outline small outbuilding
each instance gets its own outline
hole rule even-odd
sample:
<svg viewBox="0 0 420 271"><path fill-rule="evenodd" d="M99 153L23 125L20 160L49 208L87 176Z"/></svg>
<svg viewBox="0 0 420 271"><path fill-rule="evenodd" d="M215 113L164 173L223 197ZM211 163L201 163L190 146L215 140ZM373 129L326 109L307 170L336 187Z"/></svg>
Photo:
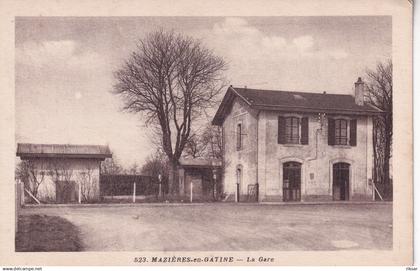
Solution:
<svg viewBox="0 0 420 271"><path fill-rule="evenodd" d="M26 194L37 199L42 202L68 203L73 202L90 202L99 200L100 196L100 169L101 161L112 157L109 147L102 145L74 145L52 144L18 144L16 154L22 161L18 170L19 177L24 184Z"/></svg>
<svg viewBox="0 0 420 271"><path fill-rule="evenodd" d="M179 166L178 168L180 191L181 196L186 196L194 201L209 201L216 200L222 195L221 175L222 163L220 160L214 159L181 158L179 161Z"/></svg>

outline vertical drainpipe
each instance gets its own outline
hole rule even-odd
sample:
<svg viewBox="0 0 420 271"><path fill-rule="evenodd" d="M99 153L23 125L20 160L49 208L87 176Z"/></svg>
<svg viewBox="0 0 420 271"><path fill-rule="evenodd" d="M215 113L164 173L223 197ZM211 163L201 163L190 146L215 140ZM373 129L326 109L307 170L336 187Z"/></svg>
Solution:
<svg viewBox="0 0 420 271"><path fill-rule="evenodd" d="M257 193L257 202L260 202L260 195L259 197L260 190L259 177L258 172L259 162L258 164L259 154L258 156L259 150L259 118L261 110L258 110L257 115L257 124L256 141L256 149L257 147L256 156L256 175Z"/></svg>
<svg viewBox="0 0 420 271"><path fill-rule="evenodd" d="M313 161L318 159L318 145L319 139L318 137L321 131L322 131L323 121L321 118L320 123L320 128L317 128L315 132L316 137L315 138L315 156L311 158L306 159L307 162ZM305 184L305 196L306 194L306 177L308 176L304 176ZM306 175L308 174L308 170L305 171ZM306 167L310 166L309 165L309 163L307 163ZM309 131L309 126L308 129ZM309 124L309 121L308 122Z"/></svg>

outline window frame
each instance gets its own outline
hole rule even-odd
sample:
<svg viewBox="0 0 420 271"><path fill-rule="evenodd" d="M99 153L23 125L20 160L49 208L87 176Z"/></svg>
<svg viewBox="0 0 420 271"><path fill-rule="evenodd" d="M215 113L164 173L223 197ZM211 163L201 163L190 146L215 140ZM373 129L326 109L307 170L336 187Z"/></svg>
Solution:
<svg viewBox="0 0 420 271"><path fill-rule="evenodd" d="M300 116L296 116L292 115L294 116L284 116L285 121L284 126L285 124L284 136L285 144L300 144L301 136L301 118ZM296 120L297 124L293 124L294 120Z"/></svg>
<svg viewBox="0 0 420 271"><path fill-rule="evenodd" d="M341 146L348 146L349 144L350 137L349 130L350 122L348 119L342 118L337 118L335 119L334 120L334 145ZM343 122L345 123L345 127L343 127ZM343 134L344 129L342 128L345 128L345 132ZM337 134L338 131L338 136Z"/></svg>
<svg viewBox="0 0 420 271"><path fill-rule="evenodd" d="M238 122L236 126L236 148L238 151L243 149L243 126L241 122Z"/></svg>

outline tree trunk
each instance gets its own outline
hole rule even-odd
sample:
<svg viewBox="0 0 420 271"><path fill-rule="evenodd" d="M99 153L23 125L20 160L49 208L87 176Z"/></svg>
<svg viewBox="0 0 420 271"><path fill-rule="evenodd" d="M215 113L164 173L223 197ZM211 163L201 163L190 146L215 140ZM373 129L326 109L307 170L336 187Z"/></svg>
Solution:
<svg viewBox="0 0 420 271"><path fill-rule="evenodd" d="M169 193L174 196L177 195L178 195L179 191L178 178L177 179L178 174L177 173L178 165L178 161L172 161L170 162L169 175L168 183L169 187Z"/></svg>

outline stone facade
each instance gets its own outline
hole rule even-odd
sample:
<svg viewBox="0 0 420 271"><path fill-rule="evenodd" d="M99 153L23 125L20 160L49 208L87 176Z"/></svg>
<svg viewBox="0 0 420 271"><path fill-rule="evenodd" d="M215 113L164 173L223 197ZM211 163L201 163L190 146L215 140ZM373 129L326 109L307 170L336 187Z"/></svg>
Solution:
<svg viewBox="0 0 420 271"><path fill-rule="evenodd" d="M252 108L237 96L232 103L230 112L227 113L222 125L223 129L224 151L224 177L223 181L225 193L235 195L237 190L237 183L239 183L240 198L244 198L248 192L249 185L254 185L258 183L259 188L258 201L283 201L283 165L288 162L296 162L300 164L300 201L328 201L333 200L333 166L337 163L345 163L349 165L348 190L348 200L373 200L373 190L371 182L373 161L372 134L372 116L366 115L342 115L338 114L328 115L313 113L290 113L282 111L258 110ZM308 144L278 144L279 116L287 117L292 116L299 118L306 117L308 121ZM357 119L357 141L355 146L345 145L328 145L328 118ZM242 146L238 149L238 124L241 125Z"/></svg>

